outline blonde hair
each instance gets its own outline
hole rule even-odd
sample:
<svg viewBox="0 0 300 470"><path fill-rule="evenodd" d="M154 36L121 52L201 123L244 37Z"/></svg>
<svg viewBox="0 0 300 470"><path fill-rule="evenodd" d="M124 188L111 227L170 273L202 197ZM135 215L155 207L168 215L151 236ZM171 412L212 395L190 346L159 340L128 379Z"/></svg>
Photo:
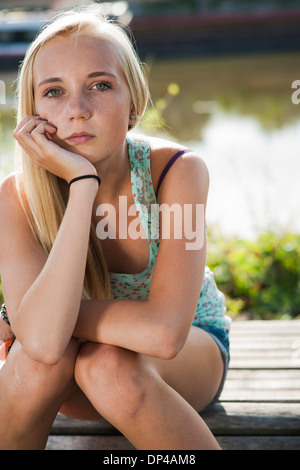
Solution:
<svg viewBox="0 0 300 470"><path fill-rule="evenodd" d="M127 35L120 26L93 12L81 9L57 14L41 31L28 49L19 71L18 80L18 123L25 115L36 115L33 87L33 68L35 57L42 46L56 37L68 37L72 35L94 37L104 39L114 46L120 64L128 84L135 113L138 119L142 117L147 106L148 98L148 87L138 58ZM18 175L17 182L18 194L33 232L46 253L50 253L65 212L68 200L69 190L67 182L36 165L20 146L17 150L21 152L22 162L22 172ZM84 298L110 298L109 278L99 239L96 234L95 228L91 225L90 237L83 293Z"/></svg>

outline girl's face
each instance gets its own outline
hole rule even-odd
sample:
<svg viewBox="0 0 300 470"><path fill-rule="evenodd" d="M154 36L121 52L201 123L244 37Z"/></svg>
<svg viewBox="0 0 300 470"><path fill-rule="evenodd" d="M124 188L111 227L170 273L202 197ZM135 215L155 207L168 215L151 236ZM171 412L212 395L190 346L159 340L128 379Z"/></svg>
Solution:
<svg viewBox="0 0 300 470"><path fill-rule="evenodd" d="M58 128L54 140L65 148L82 155L95 164L111 154L123 148L133 106L128 85L120 66L113 46L105 40L88 37L70 37L54 38L41 48L36 57L33 70L34 82L34 97L36 112L42 117Z"/></svg>

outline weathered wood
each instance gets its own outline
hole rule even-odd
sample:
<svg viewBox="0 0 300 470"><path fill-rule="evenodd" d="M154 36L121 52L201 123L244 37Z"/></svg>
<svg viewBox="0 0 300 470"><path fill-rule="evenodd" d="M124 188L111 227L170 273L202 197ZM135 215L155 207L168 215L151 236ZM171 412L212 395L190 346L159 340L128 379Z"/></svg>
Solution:
<svg viewBox="0 0 300 470"><path fill-rule="evenodd" d="M234 356L232 353L231 358L230 367L238 369L295 369L298 365L298 359L297 362L292 354L287 354L286 357L274 356L269 357L262 354L259 356L253 356L250 351L248 355L238 355Z"/></svg>
<svg viewBox="0 0 300 470"><path fill-rule="evenodd" d="M62 434L71 435L120 435L120 432L116 429L109 423L105 420L93 421L87 421L68 418L61 415L57 415L52 427L51 432L52 435L64 435Z"/></svg>
<svg viewBox="0 0 300 470"><path fill-rule="evenodd" d="M267 435L300 435L300 403L229 403L221 402L205 409L201 415L212 431L216 435ZM84 421L66 418L60 415L58 415L52 428L51 435L89 435L116 436L120 435L119 431L114 428L111 424L104 420L96 421Z"/></svg>
<svg viewBox="0 0 300 470"><path fill-rule="evenodd" d="M232 326L231 333L234 334L240 332L238 331L243 331L243 335L253 331L257 332L261 332L265 331L270 332L275 331L284 333L287 332L293 332L297 331L300 332L300 320L272 320L268 321L254 320L249 321L236 321L232 322Z"/></svg>
<svg viewBox="0 0 300 470"><path fill-rule="evenodd" d="M230 369L225 384L221 397L221 401L261 401L265 402L268 401L272 402L276 401L297 402L300 400L300 369L278 370L275 369L269 370Z"/></svg>
<svg viewBox="0 0 300 470"><path fill-rule="evenodd" d="M50 436L47 445L46 450L119 450L130 450L134 449L128 441L128 440L120 436L115 436L112 438L108 436ZM300 450L300 437L272 436L261 436L257 437L249 436L217 436L216 438L223 450Z"/></svg>
<svg viewBox="0 0 300 470"><path fill-rule="evenodd" d="M229 403L221 402L210 407L201 413L202 417L212 431L214 435L229 435L233 436L238 435L254 436L273 435L300 436L300 403Z"/></svg>
<svg viewBox="0 0 300 470"><path fill-rule="evenodd" d="M50 436L47 443L46 450L134 450L134 448L126 438L122 436L67 436Z"/></svg>
<svg viewBox="0 0 300 470"><path fill-rule="evenodd" d="M50 436L47 445L46 450L119 450L130 450L134 449L128 441L128 440L120 436L115 436L112 438L108 436ZM261 436L257 437L249 436L234 436L234 438L230 436L217 436L216 438L223 450L300 450L300 437L272 436Z"/></svg>
<svg viewBox="0 0 300 470"><path fill-rule="evenodd" d="M216 438L220 445L223 450L290 450L300 450L300 437L272 436L261 436L257 437L249 436L219 436Z"/></svg>

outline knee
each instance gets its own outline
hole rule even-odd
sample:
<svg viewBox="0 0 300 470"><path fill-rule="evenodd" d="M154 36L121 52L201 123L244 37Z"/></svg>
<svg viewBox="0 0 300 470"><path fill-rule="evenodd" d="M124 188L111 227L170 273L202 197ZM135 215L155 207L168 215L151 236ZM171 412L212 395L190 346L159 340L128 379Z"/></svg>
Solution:
<svg viewBox="0 0 300 470"><path fill-rule="evenodd" d="M70 383L74 376L74 369L78 347L76 345L75 341L72 340L66 350L64 355L58 363L50 366L36 361L29 357L20 343L16 341L8 356L5 367L6 381L13 395L22 395L23 400L27 395L30 397L43 396L44 398L50 395L60 394Z"/></svg>
<svg viewBox="0 0 300 470"><path fill-rule="evenodd" d="M127 419L133 418L141 408L151 387L152 380L151 371L142 366L139 360L139 355L133 352L118 347L102 344L90 343L86 343L81 349L78 355L75 367L75 379L77 383L83 391L102 415L111 417L115 413L120 420L122 416ZM96 398L97 406L93 403Z"/></svg>

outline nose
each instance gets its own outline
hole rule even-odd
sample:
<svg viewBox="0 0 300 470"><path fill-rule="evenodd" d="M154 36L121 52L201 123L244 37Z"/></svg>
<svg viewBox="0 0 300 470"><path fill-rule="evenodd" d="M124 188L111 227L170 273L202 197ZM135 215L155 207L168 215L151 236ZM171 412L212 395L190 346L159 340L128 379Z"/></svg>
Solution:
<svg viewBox="0 0 300 470"><path fill-rule="evenodd" d="M81 94L71 95L68 105L68 109L67 111L69 120L88 119L91 115L91 110L87 99Z"/></svg>

